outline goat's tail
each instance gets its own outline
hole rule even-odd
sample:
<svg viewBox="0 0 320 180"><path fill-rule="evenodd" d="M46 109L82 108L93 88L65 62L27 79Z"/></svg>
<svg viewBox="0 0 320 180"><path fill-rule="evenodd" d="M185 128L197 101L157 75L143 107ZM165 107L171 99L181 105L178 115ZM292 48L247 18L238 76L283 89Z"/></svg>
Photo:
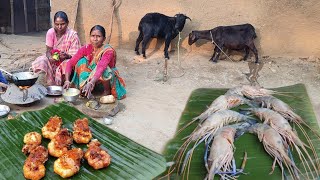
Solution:
<svg viewBox="0 0 320 180"><path fill-rule="evenodd" d="M251 28L253 36L253 39L257 38L257 37L254 26L252 24L248 24Z"/></svg>
<svg viewBox="0 0 320 180"><path fill-rule="evenodd" d="M253 38L256 39L257 37L255 30L253 32Z"/></svg>

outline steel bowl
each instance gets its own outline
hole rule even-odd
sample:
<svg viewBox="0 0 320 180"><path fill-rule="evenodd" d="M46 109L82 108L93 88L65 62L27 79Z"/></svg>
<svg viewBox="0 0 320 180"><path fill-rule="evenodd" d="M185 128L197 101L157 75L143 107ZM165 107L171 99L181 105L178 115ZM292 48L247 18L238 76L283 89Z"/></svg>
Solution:
<svg viewBox="0 0 320 180"><path fill-rule="evenodd" d="M8 115L10 111L10 107L6 105L0 105L0 118L4 117Z"/></svg>
<svg viewBox="0 0 320 180"><path fill-rule="evenodd" d="M47 95L52 96L58 96L62 95L63 90L62 86L48 86L47 89Z"/></svg>
<svg viewBox="0 0 320 180"><path fill-rule="evenodd" d="M65 100L69 102L73 102L77 100L78 99L80 94L80 90L79 90L75 88L70 88L66 90L63 90L63 94L62 94Z"/></svg>

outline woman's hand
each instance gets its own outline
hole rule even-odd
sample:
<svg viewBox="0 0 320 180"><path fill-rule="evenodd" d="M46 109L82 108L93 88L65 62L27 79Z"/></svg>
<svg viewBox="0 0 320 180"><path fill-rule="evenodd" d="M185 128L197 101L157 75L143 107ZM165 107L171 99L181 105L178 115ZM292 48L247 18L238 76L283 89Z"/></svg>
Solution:
<svg viewBox="0 0 320 180"><path fill-rule="evenodd" d="M93 95L91 93L94 88L94 83L93 83L90 81L88 82L87 83L82 89L82 93L84 93L84 96L88 98L88 99Z"/></svg>
<svg viewBox="0 0 320 180"><path fill-rule="evenodd" d="M63 61L67 59L70 59L72 57L70 55L63 51L62 52L61 50L60 55L59 57L61 61Z"/></svg>
<svg viewBox="0 0 320 180"><path fill-rule="evenodd" d="M55 61L52 57L50 53L47 53L46 56L48 59L50 63L56 62Z"/></svg>
<svg viewBox="0 0 320 180"><path fill-rule="evenodd" d="M65 81L63 87L63 89L69 89L70 85L70 81Z"/></svg>
<svg viewBox="0 0 320 180"><path fill-rule="evenodd" d="M7 84L0 82L0 87L3 88L7 88L9 86Z"/></svg>

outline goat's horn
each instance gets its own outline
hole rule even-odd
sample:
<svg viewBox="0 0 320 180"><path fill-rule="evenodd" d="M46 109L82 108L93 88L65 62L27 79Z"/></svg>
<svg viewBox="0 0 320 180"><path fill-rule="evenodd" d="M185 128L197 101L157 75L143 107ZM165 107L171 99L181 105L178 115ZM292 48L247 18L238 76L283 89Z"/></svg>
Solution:
<svg viewBox="0 0 320 180"><path fill-rule="evenodd" d="M188 18L191 22L191 17L190 19L187 15L186 18L187 20Z"/></svg>

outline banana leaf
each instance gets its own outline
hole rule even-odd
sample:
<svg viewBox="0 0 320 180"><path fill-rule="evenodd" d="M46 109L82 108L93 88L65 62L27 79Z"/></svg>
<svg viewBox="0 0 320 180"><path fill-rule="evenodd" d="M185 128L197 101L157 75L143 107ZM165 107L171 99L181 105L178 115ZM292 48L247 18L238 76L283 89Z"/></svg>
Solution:
<svg viewBox="0 0 320 180"><path fill-rule="evenodd" d="M58 103L60 104L51 105L42 110L22 113L12 120L0 121L0 179L24 179L22 169L26 157L21 151L23 144L23 138L26 133L33 131L41 133L41 129L51 116L57 115L63 118L63 126L72 131L73 123L76 119L87 117L89 120L89 125L93 135L93 138L98 139L102 144L102 148L107 150L112 158L110 166L104 169L96 170L89 166L87 162L83 161L79 172L70 179L145 179L150 180L165 171L166 165L165 159L160 155L138 144L126 137L112 130L96 121L91 119L80 112L76 109L64 103ZM53 164L56 158L49 156L49 160L45 163L46 169L46 175L44 179L62 179L61 177L53 172ZM81 145L73 143L73 147L80 147L84 152L87 148L86 145ZM42 143L46 148L49 140L43 139Z"/></svg>
<svg viewBox="0 0 320 180"><path fill-rule="evenodd" d="M281 179L281 171L277 163L274 172L270 175L273 159L265 151L262 144L254 134L245 134L235 141L235 155L236 165L239 170L242 163L245 151L248 155L244 172L247 174L241 174L237 179L256 180L277 180ZM294 108L294 111L298 114L314 129L319 132L319 127L305 87L302 83L290 86L273 89L282 93L282 95L274 95L278 98L282 100ZM207 109L211 102L219 96L225 93L228 89L196 89L191 94L179 121L177 131L192 120L192 118L197 116ZM203 179L206 177L207 171L204 165L204 158L205 146L203 142L194 150L189 169L186 169L182 174L177 168L172 171L166 171L161 177L166 176L170 176L170 179L193 179L191 180ZM175 134L174 138L169 141L165 147L163 154L168 162L183 164L174 160L175 155L185 140L184 138L191 134L197 125L197 121L179 133ZM305 129L310 137L317 151L318 156L320 156L320 141L315 135L307 129ZM308 173L303 171L302 165L296 153L293 152L294 161L303 174ZM303 137L300 131L291 124L298 132L299 137ZM242 106L232 109L237 111L241 108L246 108ZM192 145L191 143L187 149L191 149ZM218 179L219 175L215 175L215 179Z"/></svg>

